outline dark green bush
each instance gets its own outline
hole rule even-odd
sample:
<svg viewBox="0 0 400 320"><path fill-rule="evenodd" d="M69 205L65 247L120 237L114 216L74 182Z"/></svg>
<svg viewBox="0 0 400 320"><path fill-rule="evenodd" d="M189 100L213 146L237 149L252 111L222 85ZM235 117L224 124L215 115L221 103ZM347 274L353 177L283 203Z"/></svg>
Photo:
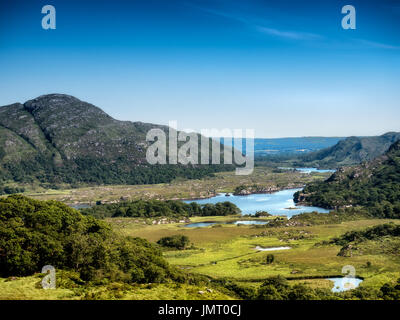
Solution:
<svg viewBox="0 0 400 320"><path fill-rule="evenodd" d="M341 236L333 239L331 243L339 245L344 246L352 242L361 242L367 240L376 240L386 236L400 237L400 226L393 223L388 223L386 224L379 225L372 227L368 228L364 230L356 231L352 231L348 232Z"/></svg>
<svg viewBox="0 0 400 320"><path fill-rule="evenodd" d="M275 259L274 255L272 254L268 254L266 257L266 263L269 264L273 263Z"/></svg>
<svg viewBox="0 0 400 320"><path fill-rule="evenodd" d="M164 247L173 248L177 248L175 249L181 250L185 249L189 244L190 242L188 237L184 235L172 235L174 236L164 237L157 241L158 244Z"/></svg>
<svg viewBox="0 0 400 320"><path fill-rule="evenodd" d="M288 282L284 277L280 276L270 277L271 278L266 279L259 289L257 298L261 300L308 300L317 299L314 290L301 284L297 284L291 287Z"/></svg>
<svg viewBox="0 0 400 320"><path fill-rule="evenodd" d="M9 195L18 193L22 193L26 190L25 189L21 187L17 187L3 186L5 187L0 186L0 195Z"/></svg>

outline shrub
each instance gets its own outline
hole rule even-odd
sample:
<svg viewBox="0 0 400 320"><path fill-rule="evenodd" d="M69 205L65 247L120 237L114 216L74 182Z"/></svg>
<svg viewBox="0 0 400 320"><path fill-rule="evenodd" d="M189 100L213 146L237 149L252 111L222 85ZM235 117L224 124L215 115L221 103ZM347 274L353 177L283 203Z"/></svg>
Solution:
<svg viewBox="0 0 400 320"><path fill-rule="evenodd" d="M279 275L280 276L271 277L266 280L259 288L257 298L261 300L307 300L316 299L316 296L314 290L301 284L297 284L293 286L289 286L287 279Z"/></svg>
<svg viewBox="0 0 400 320"><path fill-rule="evenodd" d="M274 255L272 254L268 254L266 257L266 263L269 264L273 263L275 258L274 259Z"/></svg>
<svg viewBox="0 0 400 320"><path fill-rule="evenodd" d="M184 249L188 246L190 242L188 237L184 235L173 235L175 236L164 237L157 241L158 244L164 247L175 248L179 250L183 250Z"/></svg>
<svg viewBox="0 0 400 320"><path fill-rule="evenodd" d="M265 211L258 211L253 215L256 217L268 217L272 215Z"/></svg>

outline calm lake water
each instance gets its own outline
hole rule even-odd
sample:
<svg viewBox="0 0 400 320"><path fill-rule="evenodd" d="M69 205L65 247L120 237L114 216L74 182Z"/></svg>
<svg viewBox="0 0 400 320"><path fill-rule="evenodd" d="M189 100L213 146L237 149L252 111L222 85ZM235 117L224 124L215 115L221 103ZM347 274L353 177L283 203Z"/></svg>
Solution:
<svg viewBox="0 0 400 320"><path fill-rule="evenodd" d="M256 245L255 250L262 251L274 251L287 250L291 249L291 247L285 246L277 247L273 247L265 248L258 246L257 247Z"/></svg>
<svg viewBox="0 0 400 320"><path fill-rule="evenodd" d="M231 224L240 225L263 225L268 224L268 221L264 221L250 220L246 220L242 221L236 221Z"/></svg>
<svg viewBox="0 0 400 320"><path fill-rule="evenodd" d="M324 173L328 172L333 173L337 170L324 169L310 168L297 168L283 167L279 167L279 169L289 170L293 170L300 171L302 173L311 174L309 173L316 172Z"/></svg>
<svg viewBox="0 0 400 320"><path fill-rule="evenodd" d="M358 278L340 277L336 278L329 278L327 279L334 282L334 287L332 288L332 292L341 292L357 288L359 285L363 280Z"/></svg>
<svg viewBox="0 0 400 320"><path fill-rule="evenodd" d="M193 223L185 225L184 227L194 228L199 227L206 227L217 224L226 224L245 225L263 225L268 224L268 221L248 220L239 220L241 221L227 222L205 222Z"/></svg>
<svg viewBox="0 0 400 320"><path fill-rule="evenodd" d="M199 223L193 223L185 225L184 227L192 228L201 227L206 227L217 224L216 222L201 222Z"/></svg>
<svg viewBox="0 0 400 320"><path fill-rule="evenodd" d="M219 194L214 197L206 199L187 201L185 201L186 203L195 202L199 204L205 204L209 203L214 204L220 202L228 201L233 203L240 208L243 214L254 214L258 211L266 211L273 215L285 215L289 217L300 213L318 211L316 212L327 213L330 211L322 208L303 206L295 206L293 199L294 193L302 189L290 189L268 194L254 194L242 196L236 196L232 195L228 196L224 193Z"/></svg>
<svg viewBox="0 0 400 320"><path fill-rule="evenodd" d="M81 209L91 208L92 207L88 204L80 203L82 204L69 204L69 206L73 208L78 210Z"/></svg>

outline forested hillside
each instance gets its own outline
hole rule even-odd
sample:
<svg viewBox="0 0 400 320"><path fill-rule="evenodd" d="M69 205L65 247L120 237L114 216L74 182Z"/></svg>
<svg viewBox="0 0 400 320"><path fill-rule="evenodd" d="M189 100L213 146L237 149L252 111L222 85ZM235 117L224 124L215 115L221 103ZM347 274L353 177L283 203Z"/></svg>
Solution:
<svg viewBox="0 0 400 320"><path fill-rule="evenodd" d="M384 154L394 142L400 140L400 133L394 132L390 132L380 136L362 137L350 137L340 141L332 147L327 148L314 152L312 152L300 157L298 163L300 166L323 167L337 168L338 167L358 164L365 161L369 161Z"/></svg>
<svg viewBox="0 0 400 320"><path fill-rule="evenodd" d="M326 181L312 183L306 186L303 191L295 194L295 201L305 204L310 204L327 208L331 208L355 206L362 206L375 216L389 218L400 218L400 140L392 145L384 155L372 161L366 162L358 166L346 167L341 168Z"/></svg>
<svg viewBox="0 0 400 320"><path fill-rule="evenodd" d="M148 143L145 139L147 132L153 128L161 128L168 134L168 127L139 122L119 121L112 118L97 107L68 95L52 94L39 97L22 104L18 103L6 106L0 107L0 187L0 193L9 193L4 188L5 182L28 182L37 181L48 186L60 183L76 184L85 183L108 184L140 184L168 182L177 177L194 178L200 178L222 170L232 170L233 166L215 165L184 166L180 165L159 165L149 166L145 159Z"/></svg>

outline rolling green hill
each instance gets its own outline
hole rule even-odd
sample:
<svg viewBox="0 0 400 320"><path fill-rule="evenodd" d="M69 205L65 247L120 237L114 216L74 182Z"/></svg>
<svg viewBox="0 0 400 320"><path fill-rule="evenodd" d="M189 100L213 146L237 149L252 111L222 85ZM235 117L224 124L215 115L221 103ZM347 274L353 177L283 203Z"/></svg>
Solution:
<svg viewBox="0 0 400 320"><path fill-rule="evenodd" d="M60 183L77 184L86 183L109 184L142 184L168 182L177 177L194 178L200 178L218 171L234 169L232 166L216 165L191 166L171 165L148 165L145 157L148 144L145 139L147 132L153 128L161 128L167 133L169 127L139 122L119 121L114 119L95 106L68 95L56 94L51 94L38 97L23 104L17 103L11 105L0 107L0 186L10 182L24 183L37 181L46 185L52 185Z"/></svg>
<svg viewBox="0 0 400 320"><path fill-rule="evenodd" d="M321 182L312 183L306 186L303 191L295 194L295 201L304 204L310 204L327 208L364 206L372 215L379 217L396 218L400 218L400 141L396 141L385 154L371 161L365 162L358 166L342 167L329 178L325 181Z"/></svg>
<svg viewBox="0 0 400 320"><path fill-rule="evenodd" d="M384 154L394 142L400 140L400 133L390 132L380 136L364 137L350 137L340 141L338 143L331 147L307 154L301 157L302 165L322 167L332 167L332 168L357 164L365 161L369 161Z"/></svg>

